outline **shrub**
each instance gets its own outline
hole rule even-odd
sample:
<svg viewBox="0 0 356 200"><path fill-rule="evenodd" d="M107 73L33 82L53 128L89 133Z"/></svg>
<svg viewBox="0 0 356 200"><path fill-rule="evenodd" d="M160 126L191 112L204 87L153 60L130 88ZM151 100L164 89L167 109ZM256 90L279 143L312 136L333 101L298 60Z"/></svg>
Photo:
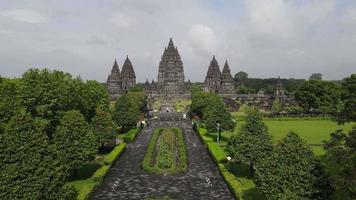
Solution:
<svg viewBox="0 0 356 200"><path fill-rule="evenodd" d="M105 156L104 160L104 164L107 165L111 166L118 158L124 150L126 146L126 144L125 143L121 143L121 144L115 147L109 154Z"/></svg>
<svg viewBox="0 0 356 200"><path fill-rule="evenodd" d="M230 189L231 193L232 192L236 199L243 199L243 193L242 188L243 188L241 183L238 181L234 174L229 171L225 165L226 164L218 164L219 169L225 181L228 185Z"/></svg>
<svg viewBox="0 0 356 200"><path fill-rule="evenodd" d="M132 143L134 141L140 130L141 129L132 129L128 131L124 137L124 139L123 137L125 143Z"/></svg>
<svg viewBox="0 0 356 200"><path fill-rule="evenodd" d="M208 136L207 135L207 130L204 128L199 127L199 129L197 131L201 139L204 143L213 142L214 142L214 139Z"/></svg>
<svg viewBox="0 0 356 200"><path fill-rule="evenodd" d="M219 144L218 144L214 142L208 142L207 144L209 153L211 154L214 160L217 164L219 163L223 163L227 162L227 158L225 153L223 149L221 148L220 148Z"/></svg>

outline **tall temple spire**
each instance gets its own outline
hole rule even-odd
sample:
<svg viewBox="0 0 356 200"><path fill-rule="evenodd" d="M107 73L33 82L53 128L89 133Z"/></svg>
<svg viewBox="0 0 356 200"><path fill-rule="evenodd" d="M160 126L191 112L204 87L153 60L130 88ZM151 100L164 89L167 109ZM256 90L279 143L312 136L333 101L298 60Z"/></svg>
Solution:
<svg viewBox="0 0 356 200"><path fill-rule="evenodd" d="M128 56L127 56L123 65L121 75L124 76L131 77L135 77L135 72L134 72L132 64Z"/></svg>
<svg viewBox="0 0 356 200"><path fill-rule="evenodd" d="M226 60L224 65L222 73L223 75L227 75L231 76L231 73L227 60Z"/></svg>
<svg viewBox="0 0 356 200"><path fill-rule="evenodd" d="M215 56L214 54L213 58L210 63L208 70L207 76L220 76L221 72L220 73L220 68L216 59L215 60Z"/></svg>

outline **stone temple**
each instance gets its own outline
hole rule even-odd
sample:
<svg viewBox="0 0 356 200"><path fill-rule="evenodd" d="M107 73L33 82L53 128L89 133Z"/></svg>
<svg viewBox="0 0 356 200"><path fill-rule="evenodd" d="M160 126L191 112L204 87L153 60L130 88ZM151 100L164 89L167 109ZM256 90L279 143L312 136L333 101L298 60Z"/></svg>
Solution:
<svg viewBox="0 0 356 200"><path fill-rule="evenodd" d="M130 88L136 85L136 76L131 62L127 56L125 61L123 65L121 73L116 60L114 62L111 72L108 76L106 84L107 89L112 99L116 99L118 97L122 94L127 93Z"/></svg>
<svg viewBox="0 0 356 200"><path fill-rule="evenodd" d="M214 92L218 94L223 97L234 97L236 96L236 92L234 86L234 81L231 74L229 66L227 61L226 60L222 71L221 73L220 68L217 61L213 55L213 58L210 63L206 76L203 87L204 91L209 92Z"/></svg>
<svg viewBox="0 0 356 200"><path fill-rule="evenodd" d="M167 100L178 99L191 99L191 86L190 81L186 82L185 81L183 62L182 61L179 53L177 47L175 47L171 38L168 45L164 50L163 54L159 63L158 72L158 81L156 82L152 81L150 84L147 79L145 86L145 92L148 98L155 98L153 99L162 98Z"/></svg>

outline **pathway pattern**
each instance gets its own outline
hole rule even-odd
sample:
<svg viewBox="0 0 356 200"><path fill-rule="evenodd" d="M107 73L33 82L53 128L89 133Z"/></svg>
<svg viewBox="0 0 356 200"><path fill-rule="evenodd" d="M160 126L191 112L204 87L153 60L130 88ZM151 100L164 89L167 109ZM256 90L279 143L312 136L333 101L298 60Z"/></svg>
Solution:
<svg viewBox="0 0 356 200"><path fill-rule="evenodd" d="M135 142L128 145L125 151L113 167L102 183L93 194L91 200L132 199L141 199L163 197L168 197L171 199L234 199L227 186L220 174L216 166L211 159L206 149L195 132L191 129L191 122L187 120L178 120L171 115L167 115L159 120L151 122L150 127L145 127L138 136ZM185 173L174 175L159 175L146 173L142 168L142 162L151 136L154 129L161 127L177 127L181 128L184 136L187 149L188 159L188 169Z"/></svg>

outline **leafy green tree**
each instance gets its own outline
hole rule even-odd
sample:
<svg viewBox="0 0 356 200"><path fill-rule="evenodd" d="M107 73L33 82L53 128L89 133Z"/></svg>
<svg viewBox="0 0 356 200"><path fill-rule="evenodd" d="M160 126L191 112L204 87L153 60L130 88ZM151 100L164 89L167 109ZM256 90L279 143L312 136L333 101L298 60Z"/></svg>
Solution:
<svg viewBox="0 0 356 200"><path fill-rule="evenodd" d="M322 74L320 73L313 73L309 78L309 80L322 80Z"/></svg>
<svg viewBox="0 0 356 200"><path fill-rule="evenodd" d="M191 104L192 109L191 109L193 113L197 114L199 117L204 118L204 116L212 106L218 104L221 99L218 95L214 93L204 92L196 92L196 93L192 95L192 106Z"/></svg>
<svg viewBox="0 0 356 200"><path fill-rule="evenodd" d="M282 110L282 106L280 101L277 97L273 102L272 107L271 109L272 113L277 114L275 113L280 113Z"/></svg>
<svg viewBox="0 0 356 200"><path fill-rule="evenodd" d="M130 92L128 93L127 94L127 95L130 100L134 105L136 108L137 109L142 112L145 108L143 107L145 102L145 96L143 92Z"/></svg>
<svg viewBox="0 0 356 200"><path fill-rule="evenodd" d="M18 110L21 108L20 95L20 89L21 85L19 79L15 79L11 80L10 79L0 78L0 124L8 121L16 112Z"/></svg>
<svg viewBox="0 0 356 200"><path fill-rule="evenodd" d="M129 95L125 94L120 97L116 102L114 111L113 115L113 119L119 127L120 126L121 126L123 131L125 131L127 127L134 127L136 124L138 120L139 110L137 104L134 99L129 97Z"/></svg>
<svg viewBox="0 0 356 200"><path fill-rule="evenodd" d="M295 97L299 105L307 112L316 111L326 113L336 113L338 109L340 104L341 88L340 86L334 83L328 81L312 80L305 82L299 87L295 93Z"/></svg>
<svg viewBox="0 0 356 200"><path fill-rule="evenodd" d="M116 126L111 117L110 113L104 111L97 107L96 111L96 115L92 118L91 125L93 129L99 144L102 146L105 144L112 143L115 138L117 130L118 130L117 126Z"/></svg>
<svg viewBox="0 0 356 200"><path fill-rule="evenodd" d="M337 119L339 123L343 123L352 121L356 121L356 74L353 74L349 77L345 78L342 82L342 92L341 96L342 106L341 111L342 112L338 113Z"/></svg>
<svg viewBox="0 0 356 200"><path fill-rule="evenodd" d="M46 132L51 139L51 136L59 122L59 120L63 111L74 109L77 105L78 100L73 98L76 97L76 93L70 91L72 79L71 75L60 71L50 71L46 69L41 70L37 69L31 69L23 74L22 80L23 84L21 88L21 103L26 109L34 117L39 117L47 120L50 122L46 128Z"/></svg>
<svg viewBox="0 0 356 200"><path fill-rule="evenodd" d="M347 134L343 133L342 130L338 130L331 134L331 138L324 145L324 149L326 150L326 154L322 158L322 162L321 162L330 183L332 195L331 194L331 199L337 199L348 200L355 199L356 195L356 142L356 127L353 127L351 131Z"/></svg>
<svg viewBox="0 0 356 200"><path fill-rule="evenodd" d="M0 133L0 199L71 199L74 195L72 190L70 190L64 186L66 178L61 167L57 165L50 147L48 138L44 131L44 128L46 124L43 120L33 119L29 113L22 111L13 116L6 126L4 133Z"/></svg>
<svg viewBox="0 0 356 200"><path fill-rule="evenodd" d="M209 132L217 132L217 123L220 123L220 127L222 131L227 130L231 130L233 129L235 124L230 113L227 109L224 103L221 100L216 102L216 104L210 105L209 109L205 109L207 110L205 115L204 120L206 127Z"/></svg>
<svg viewBox="0 0 356 200"><path fill-rule="evenodd" d="M79 93L81 94L79 98L80 98L80 104L81 102L80 108L79 108L81 112L85 117L87 121L89 121L94 117L96 108L99 108L105 111L109 111L109 102L110 98L108 93L106 89L102 84L97 82L98 81L93 81L89 80L91 81L86 81L85 83L81 82L78 83L83 85L78 89L80 89Z"/></svg>
<svg viewBox="0 0 356 200"><path fill-rule="evenodd" d="M315 185L317 178L314 173L314 171L317 165L317 159L310 148L297 134L290 132L280 141L276 145L273 151L273 153L263 159L260 163L256 170L255 180L258 190L265 194L268 199L309 199L315 191Z"/></svg>
<svg viewBox="0 0 356 200"><path fill-rule="evenodd" d="M248 74L246 72L242 71L239 72L234 75L234 79L237 84L240 85L244 85L244 84L248 78Z"/></svg>
<svg viewBox="0 0 356 200"><path fill-rule="evenodd" d="M85 120L83 116L79 111L74 110L65 112L61 120L60 119L60 124L55 131L53 141L61 163L68 170L74 170L74 173L76 173L76 169L80 168L93 158L93 155L97 152L98 144L95 136L90 126Z"/></svg>
<svg viewBox="0 0 356 200"><path fill-rule="evenodd" d="M248 113L245 124L243 124L237 135L232 136L227 142L226 151L229 156L236 160L249 164L250 168L250 173L252 177L254 175L254 171L259 165L262 159L270 154L272 150L272 142L271 137L268 133L267 126L263 123L261 115L255 110L253 110Z"/></svg>

